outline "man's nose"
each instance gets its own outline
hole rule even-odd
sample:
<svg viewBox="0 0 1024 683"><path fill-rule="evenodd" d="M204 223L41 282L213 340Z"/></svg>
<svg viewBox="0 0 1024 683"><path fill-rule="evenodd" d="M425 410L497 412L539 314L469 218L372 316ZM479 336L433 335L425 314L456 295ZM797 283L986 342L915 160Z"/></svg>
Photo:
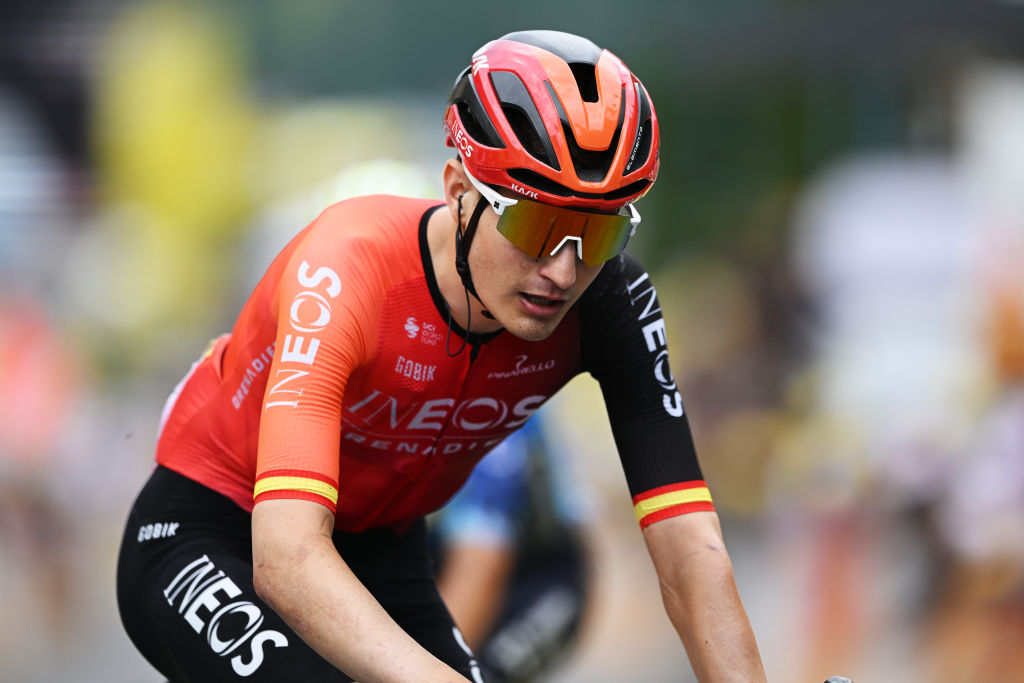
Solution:
<svg viewBox="0 0 1024 683"><path fill-rule="evenodd" d="M577 268L577 257L578 243L573 240L565 240L555 253L541 258L540 262L541 266L540 271L541 275L552 281L557 287L563 290L569 289L576 282Z"/></svg>

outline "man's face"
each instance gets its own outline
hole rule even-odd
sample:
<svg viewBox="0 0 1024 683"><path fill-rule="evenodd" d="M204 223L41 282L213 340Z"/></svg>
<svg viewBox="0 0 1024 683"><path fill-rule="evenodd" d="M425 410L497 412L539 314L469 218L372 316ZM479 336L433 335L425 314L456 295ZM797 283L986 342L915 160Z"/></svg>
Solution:
<svg viewBox="0 0 1024 683"><path fill-rule="evenodd" d="M604 264L589 266L578 259L574 242L568 241L554 254L535 259L523 252L496 230L498 215L489 206L482 215L469 252L469 262L474 284L486 308L505 329L516 336L531 341L543 340L552 333L568 311L597 276ZM480 195L475 191L467 194L465 207L471 212Z"/></svg>

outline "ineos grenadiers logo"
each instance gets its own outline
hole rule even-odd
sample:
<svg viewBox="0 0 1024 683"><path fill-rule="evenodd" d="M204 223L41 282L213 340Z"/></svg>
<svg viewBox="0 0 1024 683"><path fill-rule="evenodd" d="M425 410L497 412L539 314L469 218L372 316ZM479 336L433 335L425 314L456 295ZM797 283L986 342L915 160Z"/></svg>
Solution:
<svg viewBox="0 0 1024 683"><path fill-rule="evenodd" d="M163 591L169 605L174 606L178 602L178 612L197 634L205 634L206 641L213 652L224 658L237 652L229 661L236 674L243 677L251 676L262 664L265 656L264 647L268 642L272 647L286 647L289 641L281 632L269 629L261 630L264 619L261 607L248 600L225 601L238 597L242 592L235 582L221 570L216 570L213 562L205 554L183 568ZM239 651L243 645L247 645L246 651Z"/></svg>
<svg viewBox="0 0 1024 683"><path fill-rule="evenodd" d="M457 401L453 398L442 398L404 405L396 398L373 389L368 395L345 409L348 415L359 420L367 429L378 425L386 429L408 432L421 430L440 432L448 421L458 429L469 432L477 432L497 429L502 430L512 430L524 424L548 397L540 394L528 396L511 405L499 398L485 397L468 398Z"/></svg>
<svg viewBox="0 0 1024 683"><path fill-rule="evenodd" d="M453 146L457 148L466 159L472 158L473 152L473 146L470 138L461 125L453 109L447 114L444 124L446 130L451 139Z"/></svg>
<svg viewBox="0 0 1024 683"><path fill-rule="evenodd" d="M646 273L630 284L627 288L633 306L646 296L644 307L637 319L642 322L653 317L655 318L641 328L647 350L654 354L653 373L656 380L663 390L663 407L670 416L679 417L683 415L684 410L675 380L671 373L669 365L664 322L660 308L656 307L656 292ZM646 283L646 288L641 290L641 286Z"/></svg>
<svg viewBox="0 0 1024 683"><path fill-rule="evenodd" d="M265 409L281 406L296 407L303 391L301 380L309 374L308 367L313 365L321 341L316 335L323 331L330 323L332 311L331 301L338 296L341 290L341 279L336 272L326 267L321 267L311 274L309 262L303 261L297 270L297 280L305 289L296 294L290 306L288 321L282 323L292 331L300 334L286 334L279 365L273 379L275 383L268 393Z"/></svg>
<svg viewBox="0 0 1024 683"><path fill-rule="evenodd" d="M484 396L469 398L441 398L418 402L403 401L377 390L372 391L344 410L343 440L392 454L418 454L426 456L436 452L448 455L488 450L502 440L508 433L524 424L540 407L548 397L542 394L526 396L513 403L504 399Z"/></svg>

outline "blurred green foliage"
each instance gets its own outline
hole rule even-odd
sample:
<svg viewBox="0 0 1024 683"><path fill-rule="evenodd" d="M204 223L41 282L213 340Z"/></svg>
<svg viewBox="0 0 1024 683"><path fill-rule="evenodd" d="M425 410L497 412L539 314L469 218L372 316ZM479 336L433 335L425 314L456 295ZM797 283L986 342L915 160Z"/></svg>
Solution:
<svg viewBox="0 0 1024 683"><path fill-rule="evenodd" d="M744 242L771 228L761 224L764 204L778 202L829 159L854 148L899 147L910 145L916 81L946 67L942 55L956 45L993 51L1024 44L1024 25L1006 4L952 0L865 1L747 0L729 3L654 1L625 4L611 0L564 1L524 0L514 3L467 3L444 0L434 2L303 0L300 12L287 0L220 0L248 41L252 69L264 96L296 97L414 92L437 101L438 121L450 84L478 46L511 30L549 28L581 33L622 56L652 92L662 125L662 173L659 184L642 203L646 235L633 246L654 267L683 251L745 249Z"/></svg>

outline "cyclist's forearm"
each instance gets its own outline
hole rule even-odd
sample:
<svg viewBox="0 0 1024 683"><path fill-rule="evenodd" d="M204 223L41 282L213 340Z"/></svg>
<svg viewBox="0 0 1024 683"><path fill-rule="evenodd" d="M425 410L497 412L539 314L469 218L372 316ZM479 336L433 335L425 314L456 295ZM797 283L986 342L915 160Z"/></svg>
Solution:
<svg viewBox="0 0 1024 683"><path fill-rule="evenodd" d="M736 587L730 560L723 543L714 513L694 513L656 523L645 530L645 537L658 574L665 608L686 649L695 672L701 683L718 683L731 682L756 683L766 678L754 635Z"/></svg>
<svg viewBox="0 0 1024 683"><path fill-rule="evenodd" d="M682 598L675 589L663 583L662 588L666 609L670 618L683 640L698 678L703 683L732 681L746 683L766 680L760 656L752 630L736 589L731 569L721 565L721 557L693 557L688 564L694 574L704 577L699 588L699 597ZM716 551L703 551L701 555L709 555Z"/></svg>
<svg viewBox="0 0 1024 683"><path fill-rule="evenodd" d="M460 675L425 650L392 620L339 556L330 539L330 531L305 535L299 530L307 527L288 518L299 503L301 515L308 513L301 506L306 501L267 501L256 506L253 515L254 582L260 595L304 641L331 663L363 683L418 680L465 681Z"/></svg>

